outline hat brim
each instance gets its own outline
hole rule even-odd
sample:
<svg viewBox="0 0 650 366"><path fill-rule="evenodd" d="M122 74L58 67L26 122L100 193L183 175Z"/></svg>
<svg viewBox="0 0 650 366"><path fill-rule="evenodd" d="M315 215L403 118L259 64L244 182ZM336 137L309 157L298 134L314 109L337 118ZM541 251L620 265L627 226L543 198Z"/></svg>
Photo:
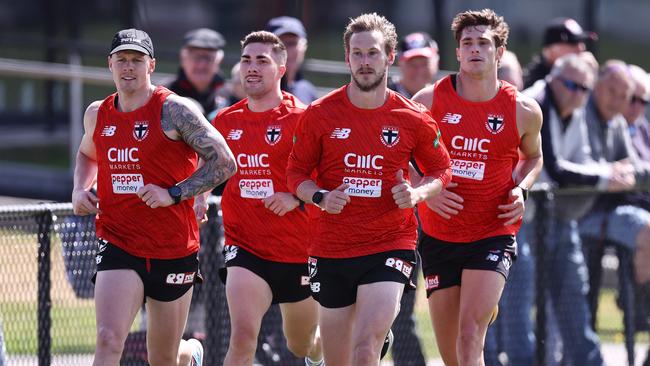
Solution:
<svg viewBox="0 0 650 366"><path fill-rule="evenodd" d="M438 56L437 51L429 47L425 48L421 48L413 49L406 51L401 54L400 59L405 60L405 61L411 59L415 57L420 57L433 58Z"/></svg>
<svg viewBox="0 0 650 366"><path fill-rule="evenodd" d="M280 27L276 29L272 32L277 36L280 36L286 34L293 34L301 38L306 38L306 34L302 31L293 27Z"/></svg>
<svg viewBox="0 0 650 366"><path fill-rule="evenodd" d="M216 46L214 42L210 42L201 40L193 40L184 44L184 47L189 47L205 49L214 50L218 50L222 49L223 45L221 46Z"/></svg>
<svg viewBox="0 0 650 366"><path fill-rule="evenodd" d="M121 51L130 50L139 52L149 56L153 57L147 49L139 45L135 44L123 44L113 49L109 54L109 56L117 52Z"/></svg>

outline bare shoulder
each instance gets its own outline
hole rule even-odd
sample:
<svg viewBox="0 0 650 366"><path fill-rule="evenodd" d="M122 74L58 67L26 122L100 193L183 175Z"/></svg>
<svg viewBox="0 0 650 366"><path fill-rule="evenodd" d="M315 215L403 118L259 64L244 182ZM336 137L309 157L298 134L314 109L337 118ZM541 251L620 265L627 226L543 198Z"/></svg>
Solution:
<svg viewBox="0 0 650 366"><path fill-rule="evenodd" d="M532 132L539 131L541 128L543 118L541 109L538 103L534 99L519 92L517 92L516 104L517 124L521 132Z"/></svg>
<svg viewBox="0 0 650 366"><path fill-rule="evenodd" d="M98 112L101 105L103 101L93 101L87 108L85 112L83 121L84 123L84 127L86 131L90 131L94 130L96 124Z"/></svg>
<svg viewBox="0 0 650 366"><path fill-rule="evenodd" d="M428 109L431 110L434 94L434 85L431 85L424 88L417 93L412 98L412 100L422 104Z"/></svg>

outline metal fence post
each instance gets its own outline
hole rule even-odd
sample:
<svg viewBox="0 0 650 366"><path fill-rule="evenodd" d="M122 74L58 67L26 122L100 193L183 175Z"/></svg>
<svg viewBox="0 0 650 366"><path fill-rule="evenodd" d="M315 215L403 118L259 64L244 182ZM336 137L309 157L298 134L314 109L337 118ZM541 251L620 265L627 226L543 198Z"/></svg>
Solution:
<svg viewBox="0 0 650 366"><path fill-rule="evenodd" d="M536 284L536 361L536 365L541 366L546 365L546 326L547 322L546 315L546 284L545 286L546 270L545 266L546 260L546 236L548 232L549 223L553 214L553 204L554 196L552 191L544 190L534 195L537 211L535 217L535 250L536 266L535 270Z"/></svg>
<svg viewBox="0 0 650 366"><path fill-rule="evenodd" d="M50 275L51 263L51 240L50 235L52 227L52 214L51 210L47 210L37 216L36 220L38 224L38 269L37 276L38 286L37 303L38 315L37 319L38 339L38 362L39 366L47 366L51 365L52 354L51 351L51 310L52 306L50 290L51 288L51 279Z"/></svg>
<svg viewBox="0 0 650 366"><path fill-rule="evenodd" d="M204 287L205 295L206 329L205 349L206 351L204 364L209 365L217 365L221 363L225 357L226 350L229 334L229 329L223 329L228 326L227 322L222 319L229 316L224 310L228 305L224 306L225 301L225 287L221 282L219 275L219 270L223 265L223 261L221 253L221 243L223 235L222 221L220 214L220 205L212 202L209 207L207 228L208 232L207 239L204 245L202 261L205 261L206 274L204 272Z"/></svg>

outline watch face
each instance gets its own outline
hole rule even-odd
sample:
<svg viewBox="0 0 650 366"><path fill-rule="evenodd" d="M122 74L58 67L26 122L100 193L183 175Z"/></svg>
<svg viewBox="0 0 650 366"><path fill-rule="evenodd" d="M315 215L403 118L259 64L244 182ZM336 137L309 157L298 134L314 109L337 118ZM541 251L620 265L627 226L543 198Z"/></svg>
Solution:
<svg viewBox="0 0 650 366"><path fill-rule="evenodd" d="M312 197L312 202L315 204L319 204L322 200L324 196L323 193L324 192L318 191L314 193Z"/></svg>
<svg viewBox="0 0 650 366"><path fill-rule="evenodd" d="M169 191L170 195L175 198L176 197L180 197L182 193L181 188L177 186L174 186L169 189Z"/></svg>

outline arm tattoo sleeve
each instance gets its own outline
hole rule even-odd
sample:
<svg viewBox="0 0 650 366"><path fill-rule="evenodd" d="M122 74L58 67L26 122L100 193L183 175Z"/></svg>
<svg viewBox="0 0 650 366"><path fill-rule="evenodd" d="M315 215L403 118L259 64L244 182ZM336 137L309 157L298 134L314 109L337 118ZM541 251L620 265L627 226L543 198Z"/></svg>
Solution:
<svg viewBox="0 0 650 366"><path fill-rule="evenodd" d="M236 167L232 154L222 136L214 129L200 112L191 107L189 103L175 96L170 96L165 101L162 109L161 124L164 131L176 130L182 140L195 150L205 163L202 167L196 170L194 174L178 184L182 191L182 200L187 199L209 190L222 183L235 173Z"/></svg>

